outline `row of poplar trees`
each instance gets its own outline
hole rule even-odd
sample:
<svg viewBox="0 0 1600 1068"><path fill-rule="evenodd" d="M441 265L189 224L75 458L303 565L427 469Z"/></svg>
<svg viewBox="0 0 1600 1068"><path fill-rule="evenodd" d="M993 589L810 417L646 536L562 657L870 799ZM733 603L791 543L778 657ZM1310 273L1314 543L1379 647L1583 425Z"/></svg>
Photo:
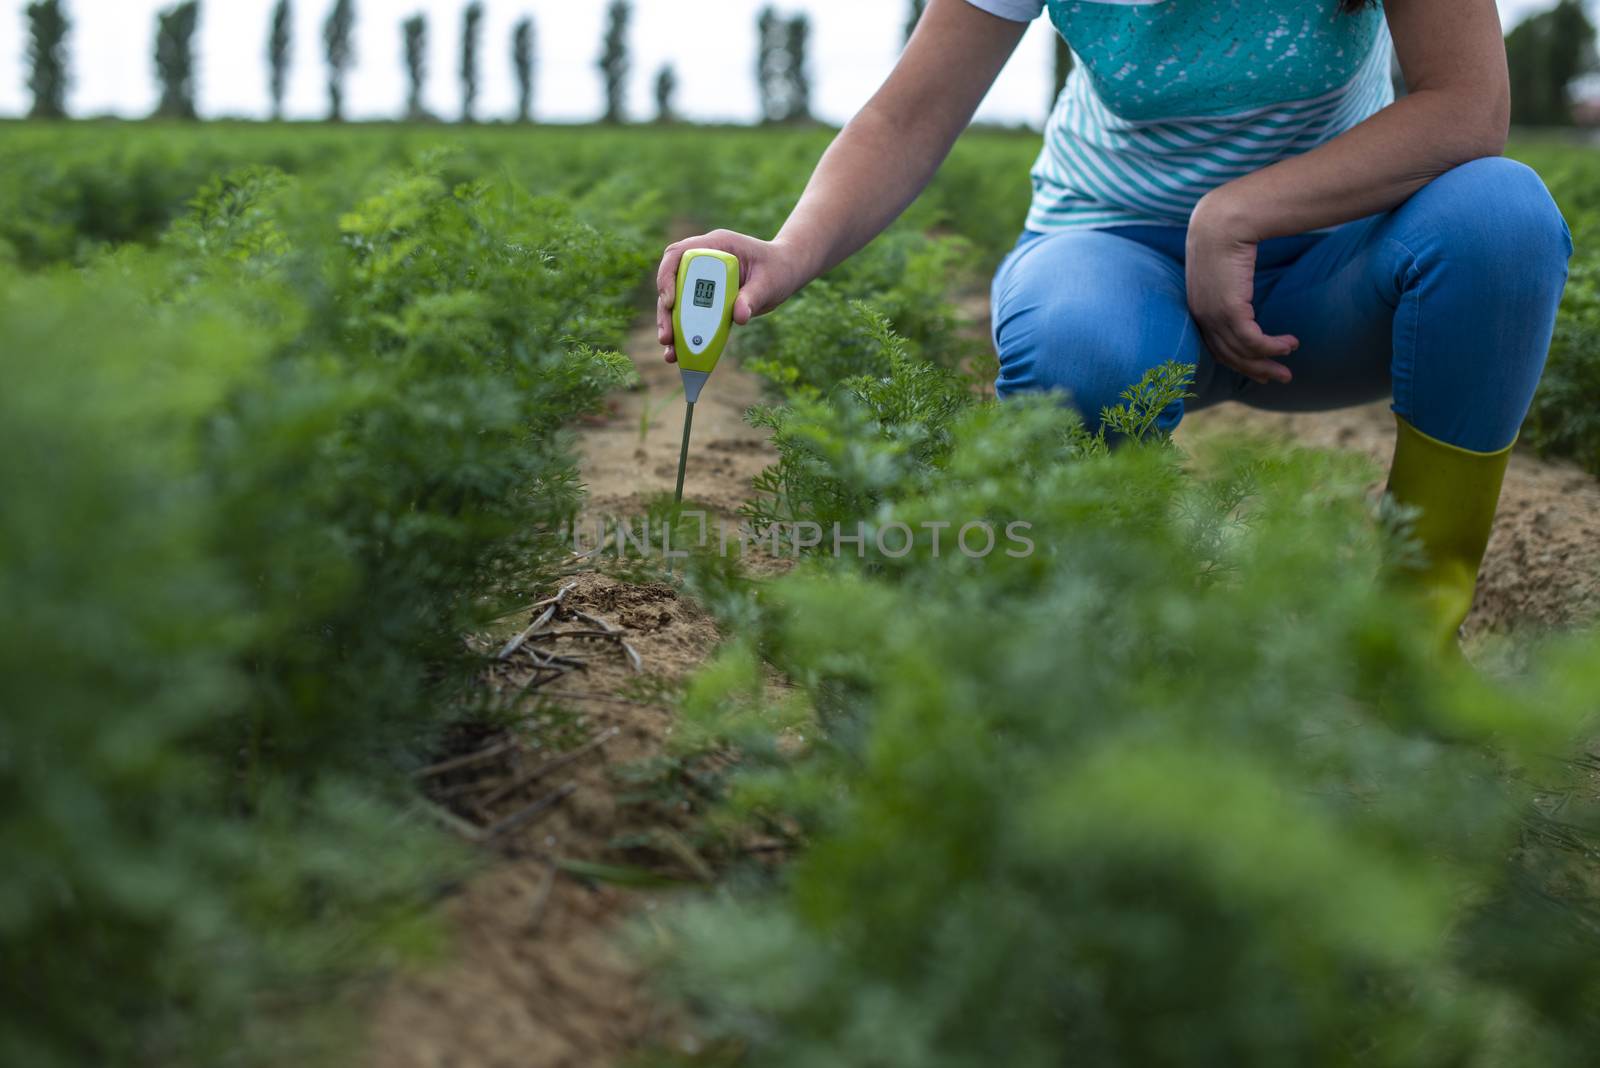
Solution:
<svg viewBox="0 0 1600 1068"><path fill-rule="evenodd" d="M1596 68L1595 31L1579 0L1560 0L1554 8L1523 21L1506 40L1513 87L1514 122L1530 125L1558 125L1572 121L1571 83ZM756 76L763 122L810 121L812 114L809 62L810 22L804 14L785 16L769 5L757 16L758 50ZM34 0L28 4L31 117L64 118L68 80L67 42L70 25L62 0ZM194 37L199 17L199 0L186 0L159 14L155 61L162 92L156 114L167 117L196 117ZM605 122L622 123L630 61L627 37L633 9L629 0L611 0L598 67L605 86ZM352 37L355 13L353 0L338 0L322 25L330 119L340 122L344 115L344 84L354 60ZM268 53L273 117L282 118L290 54L292 14L290 0L278 0L271 17ZM411 120L430 119L421 101L426 76L427 20L418 13L402 23L403 53L410 84L406 113ZM478 90L483 3L473 0L464 10L460 73L463 86L462 122L474 121ZM536 42L534 21L526 16L512 28L511 52L518 88L517 119L526 123L532 116ZM677 76L670 64L659 70L654 87L659 120L674 121ZM1059 93L1073 64L1070 50L1058 36L1055 57L1055 90ZM909 40L926 8L927 0L911 0L904 38Z"/></svg>
<svg viewBox="0 0 1600 1068"><path fill-rule="evenodd" d="M769 5L757 17L758 50L756 76L762 120L769 123L805 122L813 119L809 60L810 22L805 14L784 15ZM155 61L161 92L157 116L195 118L195 60L193 42L199 19L199 0L186 0L159 14ZM68 75L66 45L70 24L61 0L36 0L29 5L32 117L64 118ZM604 122L621 123L631 65L627 40L633 5L627 0L613 0L608 9L599 67L605 88ZM352 41L355 12L353 0L337 0L322 26L330 120L343 120L346 79L355 58ZM282 118L290 59L293 15L290 0L278 0L271 14L268 42L269 85L274 118ZM406 117L412 120L431 119L421 100L426 79L428 24L425 15L416 14L402 22L403 56L409 80ZM464 8L460 72L463 88L462 122L474 121L478 89L483 3L471 2ZM511 54L518 85L518 120L528 122L532 116L536 33L533 18L525 17L512 29ZM677 72L669 65L659 70L654 87L658 118L665 122L676 119ZM926 6L926 0L912 0L905 38L911 35ZM1058 54L1058 86L1071 63L1064 44Z"/></svg>
<svg viewBox="0 0 1600 1068"><path fill-rule="evenodd" d="M1512 92L1512 121L1519 125L1545 126L1572 122L1571 84L1578 78L1597 70L1596 30L1579 0L1561 0L1554 8L1531 16L1512 29L1506 40Z"/></svg>
<svg viewBox="0 0 1600 1068"><path fill-rule="evenodd" d="M810 37L810 22L804 14L785 16L769 5L760 11L757 21L758 46L757 50L756 77L762 120L767 123L811 121L812 113L808 56Z"/></svg>
<svg viewBox="0 0 1600 1068"><path fill-rule="evenodd" d="M425 16L419 13L402 22L403 49L409 84L405 117L411 121L433 119L422 104L422 94L425 81L428 25ZM464 9L459 73L462 84L462 122L475 122L479 82L479 59L484 11L482 3L472 2ZM518 122L529 122L532 115L535 39L535 26L531 17L524 17L512 28L511 55L518 83ZM278 87L280 62L275 37L272 52L275 115L281 116L281 92ZM287 9L287 0L279 0L279 11Z"/></svg>
<svg viewBox="0 0 1600 1068"><path fill-rule="evenodd" d="M68 41L71 25L63 0L34 0L24 9L29 27L29 88L33 98L31 118L65 118L69 77ZM158 13L154 60L160 90L157 117L196 119L196 63L194 40L200 16L200 0L186 0ZM354 61L353 33L356 15L354 0L337 0L323 23L322 36L327 74L328 118L337 122L345 117L345 85ZM632 7L626 0L615 0L610 7L600 66L606 85L606 120L620 122L629 63L626 38ZM291 51L293 14L290 0L278 0L271 13L268 37L269 88L274 118L283 118ZM462 122L476 119L484 4L476 0L464 8L459 72L463 89ZM402 22L403 57L409 78L407 118L430 119L422 104L422 88L426 78L427 20L420 13ZM531 16L516 22L511 35L511 56L518 85L517 119L523 122L532 120L537 28ZM656 92L660 117L671 120L677 79L670 65L658 74Z"/></svg>
<svg viewBox="0 0 1600 1068"><path fill-rule="evenodd" d="M1578 0L1561 0L1553 9L1529 18L1512 31L1507 41L1513 88L1514 121L1532 126L1570 123L1572 80L1595 69L1595 31ZM812 113L808 57L810 25L806 15L785 16L768 6L758 16L757 84L763 121L771 123L810 121ZM67 41L70 24L61 0L35 0L25 8L30 28L29 60L33 118L64 118L68 80ZM162 90L157 115L192 119L196 115L193 40L199 17L199 0L187 0L159 14L155 61ZM626 0L614 0L609 6L599 68L605 87L605 122L622 122L630 64L627 37L633 6ZM353 0L337 0L323 27L330 119L344 118L344 82L354 59L352 33L355 15ZM282 117L290 52L292 12L289 0L278 0L271 17L268 54L274 117ZM415 120L429 118L421 102L426 73L427 21L420 13L402 23L405 62L410 82L406 117ZM474 0L464 11L460 74L463 85L463 121L474 121L479 81L479 58L483 4ZM511 54L519 88L517 118L524 123L532 118L536 25L526 16L512 29ZM674 121L677 76L670 64L659 71L654 88L659 120ZM1069 48L1058 37L1055 58L1055 90L1059 92L1073 64ZM926 8L927 0L912 0L904 34L908 41Z"/></svg>

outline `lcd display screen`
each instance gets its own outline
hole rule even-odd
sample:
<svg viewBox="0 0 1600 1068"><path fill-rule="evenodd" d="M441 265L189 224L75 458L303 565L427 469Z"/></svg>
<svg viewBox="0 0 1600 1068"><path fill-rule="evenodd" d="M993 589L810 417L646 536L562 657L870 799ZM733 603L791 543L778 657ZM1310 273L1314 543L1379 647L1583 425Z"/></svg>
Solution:
<svg viewBox="0 0 1600 1068"><path fill-rule="evenodd" d="M716 284L713 280L702 279L695 282L694 305L700 308L712 308L716 290Z"/></svg>

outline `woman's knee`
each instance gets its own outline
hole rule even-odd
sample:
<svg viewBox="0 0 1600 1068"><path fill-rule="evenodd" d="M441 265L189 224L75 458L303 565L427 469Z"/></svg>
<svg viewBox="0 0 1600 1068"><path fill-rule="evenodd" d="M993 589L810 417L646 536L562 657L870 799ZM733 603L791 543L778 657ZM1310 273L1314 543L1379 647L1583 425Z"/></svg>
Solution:
<svg viewBox="0 0 1600 1068"><path fill-rule="evenodd" d="M1098 429L1103 409L1121 404L1123 392L1138 382L1148 368L1141 360L1146 351L1136 336L1121 336L1114 328L1118 319L1092 309L1037 307L1022 312L1012 308L1003 318L998 307L995 339L1001 365L995 388L1002 399L1022 393L1057 392L1079 412L1090 431ZM1164 430L1176 427L1183 410L1179 402L1158 421Z"/></svg>
<svg viewBox="0 0 1600 1068"><path fill-rule="evenodd" d="M1535 292L1552 289L1558 294L1565 280L1573 243L1566 222L1539 175L1526 165L1503 157L1486 157L1453 168L1419 191L1401 212L1421 224L1421 232L1401 241L1420 253L1433 246L1452 267L1474 267L1493 274L1499 283L1521 290L1526 285Z"/></svg>
<svg viewBox="0 0 1600 1068"><path fill-rule="evenodd" d="M1135 384L1153 363L1168 359L1195 362L1189 348L1197 348L1188 314L1181 267L1162 253L1128 238L1102 231L1070 231L1036 238L1012 255L997 276L993 291L994 339L1001 366L996 389L1001 397L1030 392L1064 393L1092 430L1099 426L1101 409L1120 404L1122 391ZM1180 403L1162 417L1163 427L1175 426L1183 411Z"/></svg>

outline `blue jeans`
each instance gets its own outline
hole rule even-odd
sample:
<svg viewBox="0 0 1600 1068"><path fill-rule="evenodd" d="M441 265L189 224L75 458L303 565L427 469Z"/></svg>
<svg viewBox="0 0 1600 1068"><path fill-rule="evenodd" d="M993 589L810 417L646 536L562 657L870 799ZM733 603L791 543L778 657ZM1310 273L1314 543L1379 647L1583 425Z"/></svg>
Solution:
<svg viewBox="0 0 1600 1068"><path fill-rule="evenodd" d="M1321 410L1365 403L1389 394L1394 410L1426 435L1479 453L1500 450L1515 440L1542 372L1572 251L1571 234L1540 178L1522 163L1487 157L1447 171L1390 212L1348 223L1331 231L1269 240L1261 244L1253 299L1257 318L1267 335L1293 334L1302 346L1284 361L1295 374L1291 384L1257 384L1212 359L1186 306L1184 227L1142 226L1024 235L997 272L992 291L994 341L1000 359L999 396L1036 391L1064 391L1094 429L1102 407L1119 404L1119 394L1152 367L1169 360L1196 365L1192 399L1168 406L1159 424L1171 431L1185 413L1229 399L1276 412Z"/></svg>

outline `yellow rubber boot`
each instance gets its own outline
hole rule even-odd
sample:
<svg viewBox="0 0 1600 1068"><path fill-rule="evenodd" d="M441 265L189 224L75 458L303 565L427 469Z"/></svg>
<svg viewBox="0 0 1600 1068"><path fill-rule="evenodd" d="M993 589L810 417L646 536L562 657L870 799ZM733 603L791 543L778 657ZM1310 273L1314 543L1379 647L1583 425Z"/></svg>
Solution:
<svg viewBox="0 0 1600 1068"><path fill-rule="evenodd" d="M1388 490L1397 502L1419 511L1413 530L1425 553L1425 563L1405 575L1401 582L1422 595L1429 616L1430 638L1443 651L1457 649L1457 633L1472 604L1481 563L1489 539L1512 446L1490 454L1456 447L1428 436L1397 416L1398 432Z"/></svg>

